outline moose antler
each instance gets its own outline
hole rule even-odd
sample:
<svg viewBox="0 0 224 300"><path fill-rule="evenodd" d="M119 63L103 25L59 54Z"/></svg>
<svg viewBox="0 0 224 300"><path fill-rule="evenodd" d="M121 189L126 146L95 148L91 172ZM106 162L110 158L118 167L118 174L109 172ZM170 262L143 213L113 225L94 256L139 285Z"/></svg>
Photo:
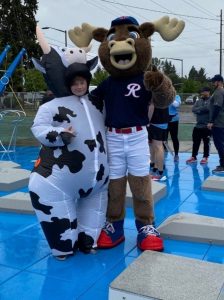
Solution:
<svg viewBox="0 0 224 300"><path fill-rule="evenodd" d="M156 32L160 33L161 37L166 41L171 41L177 38L183 30L185 26L185 22L181 20L176 19L176 18L171 19L170 20L168 16L164 16L158 20L153 22L155 29Z"/></svg>
<svg viewBox="0 0 224 300"><path fill-rule="evenodd" d="M87 47L90 43L93 37L92 35L93 31L97 28L87 23L83 23L81 28L79 27L74 27L74 29L70 29L68 32L69 37L70 39L76 46L81 47Z"/></svg>

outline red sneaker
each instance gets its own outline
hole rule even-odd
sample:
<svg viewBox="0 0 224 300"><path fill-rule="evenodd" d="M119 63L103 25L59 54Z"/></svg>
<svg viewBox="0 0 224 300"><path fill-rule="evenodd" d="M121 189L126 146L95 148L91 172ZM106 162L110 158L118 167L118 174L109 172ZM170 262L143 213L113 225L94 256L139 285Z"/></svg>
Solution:
<svg viewBox="0 0 224 300"><path fill-rule="evenodd" d="M162 237L161 239L159 232L151 225L145 225L147 226L143 226L139 231L137 238L137 245L140 250L145 251L143 250L161 251L164 249Z"/></svg>
<svg viewBox="0 0 224 300"><path fill-rule="evenodd" d="M197 159L193 157L192 157L187 160L186 161L187 164L196 163L197 163Z"/></svg>
<svg viewBox="0 0 224 300"><path fill-rule="evenodd" d="M167 180L167 177L164 175L152 175L151 178L153 181L162 181L160 182L165 181Z"/></svg>
<svg viewBox="0 0 224 300"><path fill-rule="evenodd" d="M207 164L208 162L208 158L207 157L203 157L201 161L200 160L200 164Z"/></svg>
<svg viewBox="0 0 224 300"><path fill-rule="evenodd" d="M101 232L97 242L97 247L100 248L112 248L118 245L125 240L123 225L124 221L122 219L121 221L117 221L112 223L108 222L107 221Z"/></svg>

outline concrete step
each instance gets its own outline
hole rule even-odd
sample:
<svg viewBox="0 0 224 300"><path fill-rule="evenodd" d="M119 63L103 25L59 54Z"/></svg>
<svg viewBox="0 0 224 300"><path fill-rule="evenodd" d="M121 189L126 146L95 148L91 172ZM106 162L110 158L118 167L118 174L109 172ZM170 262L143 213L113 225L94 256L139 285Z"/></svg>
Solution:
<svg viewBox="0 0 224 300"><path fill-rule="evenodd" d="M22 167L18 164L12 161L0 161L0 169L7 168L19 168Z"/></svg>
<svg viewBox="0 0 224 300"><path fill-rule="evenodd" d="M224 300L224 265L213 263L161 253L150 251L145 251L132 263L110 284L109 291L109 300L141 300L145 299L172 300Z"/></svg>
<svg viewBox="0 0 224 300"><path fill-rule="evenodd" d="M29 178L30 174L30 171L25 169L15 168L1 168L0 171L0 191L11 191L22 188L28 185Z"/></svg>
<svg viewBox="0 0 224 300"><path fill-rule="evenodd" d="M220 191L223 192L224 190L224 176L219 176L213 175L215 176L210 176L202 183L202 187L200 187L204 190Z"/></svg>
<svg viewBox="0 0 224 300"><path fill-rule="evenodd" d="M0 210L17 212L20 213L34 213L34 210L32 206L30 198L29 193L19 192L14 192L16 193L12 193L5 196L0 197Z"/></svg>
<svg viewBox="0 0 224 300"><path fill-rule="evenodd" d="M216 244L220 245L224 245L224 219L205 216L187 213L180 213L173 215L166 219L158 228L161 235L166 238L191 241L202 242Z"/></svg>

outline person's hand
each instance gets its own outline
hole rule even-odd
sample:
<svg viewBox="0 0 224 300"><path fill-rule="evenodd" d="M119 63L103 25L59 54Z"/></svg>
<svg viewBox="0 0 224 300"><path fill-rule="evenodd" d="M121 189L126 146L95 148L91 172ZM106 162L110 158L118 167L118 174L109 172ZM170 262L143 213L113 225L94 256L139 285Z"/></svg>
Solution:
<svg viewBox="0 0 224 300"><path fill-rule="evenodd" d="M71 125L70 127L63 129L65 130L61 132L60 135L62 139L62 140L66 146L67 145L70 144L73 137L75 137L74 131Z"/></svg>
<svg viewBox="0 0 224 300"><path fill-rule="evenodd" d="M211 130L214 124L212 123L208 123L207 126L208 129Z"/></svg>
<svg viewBox="0 0 224 300"><path fill-rule="evenodd" d="M67 128L65 128L63 132L67 132L73 135L74 137L74 130L72 126L71 126Z"/></svg>

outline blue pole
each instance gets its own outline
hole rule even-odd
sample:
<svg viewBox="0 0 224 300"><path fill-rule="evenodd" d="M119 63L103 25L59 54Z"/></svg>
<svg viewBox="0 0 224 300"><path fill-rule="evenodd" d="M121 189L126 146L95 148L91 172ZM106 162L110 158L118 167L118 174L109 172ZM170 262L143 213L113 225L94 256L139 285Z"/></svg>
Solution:
<svg viewBox="0 0 224 300"><path fill-rule="evenodd" d="M23 56L26 52L26 51L23 47L20 52L17 55L4 74L0 79L0 95L2 95L4 91L6 86L9 82L10 77L12 76L17 66L20 62Z"/></svg>
<svg viewBox="0 0 224 300"><path fill-rule="evenodd" d="M10 45L7 45L4 49L0 55L0 67L5 58L7 54L7 53L11 47Z"/></svg>

